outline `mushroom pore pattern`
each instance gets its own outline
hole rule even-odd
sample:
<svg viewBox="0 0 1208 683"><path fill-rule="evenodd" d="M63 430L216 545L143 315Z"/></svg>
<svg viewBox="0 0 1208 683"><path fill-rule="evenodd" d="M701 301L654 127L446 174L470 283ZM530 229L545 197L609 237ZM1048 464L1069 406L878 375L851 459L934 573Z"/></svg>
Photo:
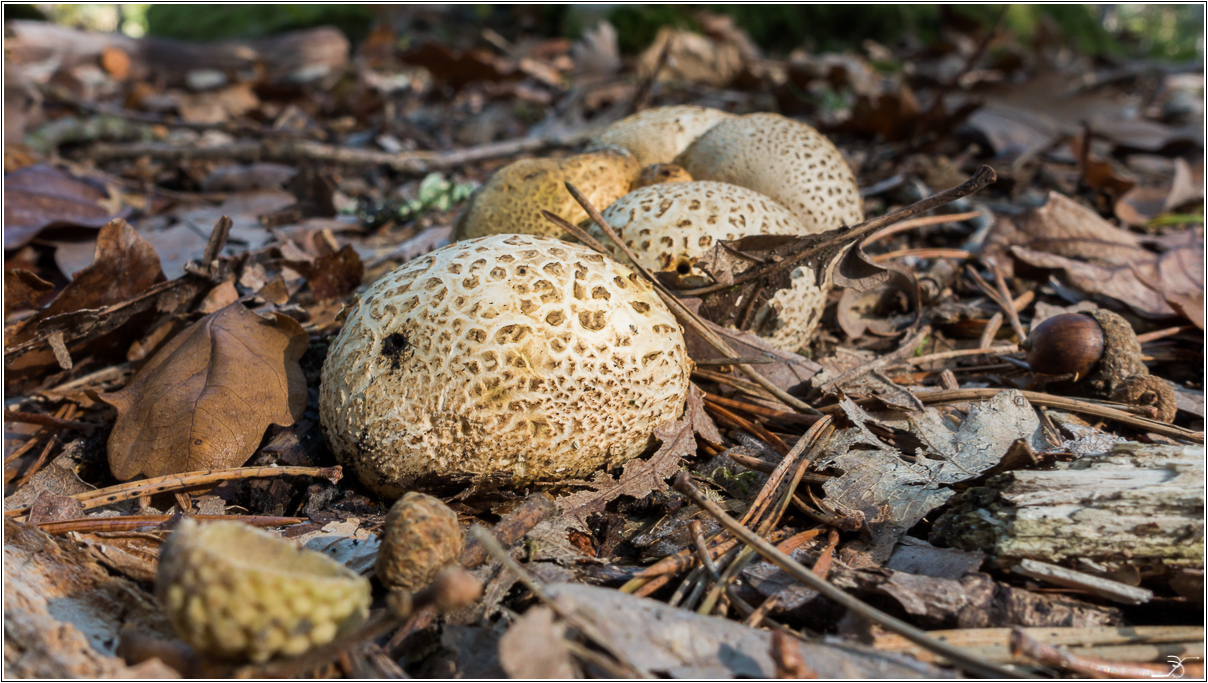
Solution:
<svg viewBox="0 0 1208 683"><path fill-rule="evenodd" d="M679 326L647 282L606 256L556 239L523 235L496 235L456 243L399 267L370 287L351 310L324 363L320 402L322 424L329 444L342 462L352 467L367 486L384 495L397 497L418 475L505 474L516 482L582 477L606 463L622 463L644 452L656 427L677 418L687 394L690 366Z"/></svg>

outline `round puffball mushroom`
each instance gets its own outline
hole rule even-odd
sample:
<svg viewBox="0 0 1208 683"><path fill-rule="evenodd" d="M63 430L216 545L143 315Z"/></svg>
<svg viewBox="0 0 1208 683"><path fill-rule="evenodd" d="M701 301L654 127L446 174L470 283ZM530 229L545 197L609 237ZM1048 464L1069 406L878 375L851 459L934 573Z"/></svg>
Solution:
<svg viewBox="0 0 1208 683"><path fill-rule="evenodd" d="M700 268L699 260L720 241L735 240L754 235L806 235L812 232L791 212L768 197L739 186L711 180L652 185L630 192L607 208L601 215L638 258L641 265L652 271L673 271L686 278L707 276ZM793 286L776 293L767 304L769 310L756 312L754 331L778 348L795 353L807 343L821 316L832 281L832 271L823 272L821 279L810 269L797 267L792 274ZM627 263L628 258L593 226L588 229L602 241L618 260Z"/></svg>
<svg viewBox="0 0 1208 683"><path fill-rule="evenodd" d="M720 110L692 105L678 105L648 109L631 115L613 123L593 141L593 146L616 145L632 152L641 166L671 162L699 136L723 120L736 118L731 114Z"/></svg>
<svg viewBox="0 0 1208 683"><path fill-rule="evenodd" d="M678 417L689 387L690 364L680 328L649 283L611 259L587 248L550 238L522 235L497 235L455 243L403 265L373 284L353 306L324 363L320 396L321 421L327 441L342 463L351 468L366 486L385 497L399 497L417 477L491 473L518 483L585 477L603 464L620 464L644 453L656 428Z"/></svg>
<svg viewBox="0 0 1208 683"><path fill-rule="evenodd" d="M495 172L487 182L473 194L466 208L456 220L452 235L453 240L468 239L496 234L532 234L567 239L572 237L542 216L541 209L550 211L576 224L588 218L586 213L565 188L564 183L569 181L582 191L595 207L604 207L629 191L640 172L640 166L633 155L621 148L607 147L560 160L546 159L524 159L508 165Z"/></svg>
<svg viewBox="0 0 1208 683"><path fill-rule="evenodd" d="M808 125L772 113L757 113L723 120L698 137L673 161L698 180L713 180L739 185L766 195L794 213L811 232L822 232L863 221L862 203L854 175L837 148L824 136Z"/></svg>

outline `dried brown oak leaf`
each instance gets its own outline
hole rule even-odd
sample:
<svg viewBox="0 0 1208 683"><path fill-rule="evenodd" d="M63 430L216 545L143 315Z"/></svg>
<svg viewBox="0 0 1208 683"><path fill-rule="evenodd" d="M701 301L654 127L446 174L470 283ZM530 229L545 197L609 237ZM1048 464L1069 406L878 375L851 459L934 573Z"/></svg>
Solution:
<svg viewBox="0 0 1208 683"><path fill-rule="evenodd" d="M308 346L308 337L297 321L277 312L267 319L235 303L199 320L174 338L142 368L127 387L99 397L118 409L118 418L108 444L109 463L115 478L125 481L141 474L152 477L199 470L240 466L252 455L270 424L290 426L305 408L307 389L299 361Z"/></svg>
<svg viewBox="0 0 1208 683"><path fill-rule="evenodd" d="M628 495L639 499L654 491L666 491L669 487L664 480L679 471L682 458L696 453L696 442L692 423L685 420L678 420L655 429L654 437L662 442L660 447L650 458L634 460L626 463L619 479L614 479L610 473L602 471L596 473L592 480L567 482L589 486L595 490L583 491L558 499L559 506L566 517L572 517L583 522L589 514L602 511L607 503L621 495Z"/></svg>

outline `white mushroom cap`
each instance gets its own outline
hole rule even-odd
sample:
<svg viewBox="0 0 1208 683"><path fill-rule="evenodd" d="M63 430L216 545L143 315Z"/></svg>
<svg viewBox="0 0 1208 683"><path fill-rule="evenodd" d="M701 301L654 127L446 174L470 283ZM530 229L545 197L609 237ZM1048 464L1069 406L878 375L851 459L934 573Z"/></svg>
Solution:
<svg viewBox="0 0 1208 683"><path fill-rule="evenodd" d="M383 495L397 497L422 474L510 474L514 482L584 477L605 463L620 464L643 453L655 428L678 417L688 390L690 366L680 328L650 284L611 259L586 248L550 238L521 235L498 235L455 243L399 267L372 285L352 308L324 363L320 400L321 418L327 441L342 463L352 467L365 485Z"/></svg>
<svg viewBox="0 0 1208 683"><path fill-rule="evenodd" d="M572 237L542 216L541 209L548 210L575 224L587 219L587 214L565 188L564 183L569 181L582 191L594 206L606 206L627 192L640 172L640 166L633 155L621 148L608 147L558 160L548 159L524 159L501 168L476 192L454 225L453 239L467 239L495 234L522 234L543 235L565 239Z"/></svg>
<svg viewBox="0 0 1208 683"><path fill-rule="evenodd" d="M683 276L700 276L706 274L698 268L698 260L720 241L735 240L754 235L805 235L811 232L795 215L768 197L743 187L714 181L694 181L654 185L637 189L616 201L603 212L602 216L637 256L642 266L654 271L674 271ZM831 283L828 272L820 285L814 272L799 268L793 272L793 287L778 292L769 303L778 314L775 321L756 331L777 347L794 352L806 344L820 318ZM621 262L628 263L628 258L593 226L588 227Z"/></svg>
<svg viewBox="0 0 1208 683"><path fill-rule="evenodd" d="M723 120L735 118L732 114L715 109L691 105L679 105L648 109L614 122L593 141L593 145L615 145L627 149L634 154L641 166L659 163L670 163L699 136Z"/></svg>
<svg viewBox="0 0 1208 683"><path fill-rule="evenodd" d="M824 136L808 125L772 113L758 113L725 119L700 136L673 161L683 167L697 180L714 180L742 186L767 195L794 213L811 232L822 232L863 221L862 203L854 175L837 148Z"/></svg>

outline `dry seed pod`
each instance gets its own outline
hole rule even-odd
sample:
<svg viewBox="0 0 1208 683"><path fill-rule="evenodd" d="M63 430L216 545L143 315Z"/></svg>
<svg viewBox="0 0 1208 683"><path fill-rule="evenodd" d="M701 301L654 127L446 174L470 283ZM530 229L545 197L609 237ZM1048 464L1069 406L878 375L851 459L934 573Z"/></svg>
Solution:
<svg viewBox="0 0 1208 683"><path fill-rule="evenodd" d="M572 238L540 214L542 209L548 210L575 224L587 219L587 214L565 188L564 183L570 182L582 190L595 207L605 207L627 192L638 175L640 167L635 157L623 149L609 147L561 159L524 159L501 168L472 196L466 208L456 220L452 237L455 241L497 234L524 234L548 236L563 239Z"/></svg>
<svg viewBox="0 0 1208 683"><path fill-rule="evenodd" d="M680 326L648 282L610 258L579 245L529 235L498 235L455 243L407 263L375 282L352 308L324 363L320 399L321 426L334 453L369 488L386 497L400 497L417 477L486 474L506 476L516 483L586 477L606 463L617 466L644 453L655 429L677 418L688 392L690 367Z"/></svg>
<svg viewBox="0 0 1208 683"><path fill-rule="evenodd" d="M464 547L464 534L457 521L457 515L441 501L424 493L410 492L394 503L387 516L376 563L377 576L387 587L413 592L429 584L444 567L457 561Z"/></svg>
<svg viewBox="0 0 1208 683"><path fill-rule="evenodd" d="M156 586L157 596L181 639L205 654L222 658L263 662L277 655L293 656L330 641L361 623L367 616L372 591L367 580L331 558L245 524L224 521L199 524L186 517L161 547Z"/></svg>

